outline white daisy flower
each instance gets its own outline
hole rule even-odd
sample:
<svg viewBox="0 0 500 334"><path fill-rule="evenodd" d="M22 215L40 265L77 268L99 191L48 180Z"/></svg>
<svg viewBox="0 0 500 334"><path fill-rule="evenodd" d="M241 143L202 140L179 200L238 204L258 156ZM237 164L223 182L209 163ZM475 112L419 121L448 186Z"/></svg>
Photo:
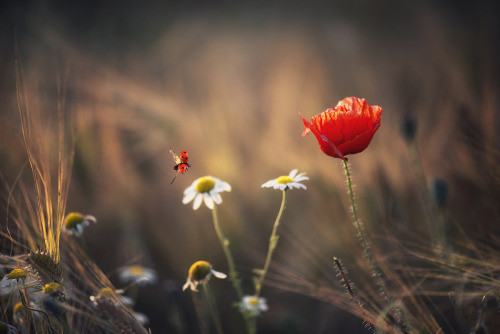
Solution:
<svg viewBox="0 0 500 334"><path fill-rule="evenodd" d="M96 223L97 221L95 217L91 215L85 215L85 216L80 213L76 212L70 212L66 217L64 223L64 231L68 234L78 236L82 235L84 228L92 223Z"/></svg>
<svg viewBox="0 0 500 334"><path fill-rule="evenodd" d="M195 180L192 185L185 189L184 193L183 204L186 204L190 202L194 199L193 206L193 210L197 210L200 206L203 200L209 209L214 209L214 203L218 204L222 204L222 199L219 193L224 191L231 192L231 186L227 183L217 178L210 176L205 176Z"/></svg>
<svg viewBox="0 0 500 334"><path fill-rule="evenodd" d="M141 286L143 285L152 284L156 283L158 277L157 273L154 269L146 268L142 266L138 265L131 265L133 266L128 266L118 269L118 275L121 282L125 284L132 283L136 283Z"/></svg>
<svg viewBox="0 0 500 334"><path fill-rule="evenodd" d="M17 268L12 270L9 274L5 275L0 282L0 296L8 295L12 293L16 290L26 286L25 284L27 276L27 273L23 269Z"/></svg>
<svg viewBox="0 0 500 334"><path fill-rule="evenodd" d="M265 299L266 298L247 295L243 297L243 299L239 304L240 309L242 312L246 312L252 317L254 317L260 315L260 313L264 312L268 310L268 306Z"/></svg>
<svg viewBox="0 0 500 334"><path fill-rule="evenodd" d="M288 189L299 188L306 189L306 186L299 182L310 179L303 173L297 174L298 170L297 169L293 169L288 176L281 176L275 179L270 180L261 185L262 188L268 188L272 187L275 189L285 190Z"/></svg>
<svg viewBox="0 0 500 334"><path fill-rule="evenodd" d="M197 288L198 284L203 284L207 283L212 275L216 277L224 280L227 276L226 274L216 271L212 269L212 265L208 262L204 261L197 261L190 267L188 275L187 280L183 287L183 291L189 287L193 291L198 291Z"/></svg>

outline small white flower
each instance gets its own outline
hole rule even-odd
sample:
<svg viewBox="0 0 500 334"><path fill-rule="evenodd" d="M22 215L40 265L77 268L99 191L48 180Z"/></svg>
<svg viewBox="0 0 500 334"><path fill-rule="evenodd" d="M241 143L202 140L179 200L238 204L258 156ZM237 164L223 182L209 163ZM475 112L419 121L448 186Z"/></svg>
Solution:
<svg viewBox="0 0 500 334"><path fill-rule="evenodd" d="M209 209L214 209L214 203L218 204L222 204L222 199L219 193L224 191L231 192L231 186L227 183L217 178L210 176L205 176L195 180L192 185L185 189L184 193L184 197L182 201L183 204L186 204L190 202L194 199L193 205L193 209L196 210L199 208L203 200Z"/></svg>
<svg viewBox="0 0 500 334"><path fill-rule="evenodd" d="M96 223L97 221L95 217L91 215L85 215L85 216L80 213L76 212L70 212L66 217L64 223L64 230L66 234L78 236L82 235L84 228L92 223Z"/></svg>
<svg viewBox="0 0 500 334"><path fill-rule="evenodd" d="M264 312L268 310L268 306L265 299L266 298L247 295L243 297L243 299L239 304L240 309L242 312L246 312L252 317L254 317L260 315L260 313Z"/></svg>
<svg viewBox="0 0 500 334"><path fill-rule="evenodd" d="M183 287L183 291L189 287L193 291L198 291L197 288L198 284L203 284L207 283L212 275L216 277L224 280L227 276L226 274L213 270L212 266L209 262L205 261L197 261L190 267L187 280Z"/></svg>
<svg viewBox="0 0 500 334"><path fill-rule="evenodd" d="M288 189L299 188L306 189L306 186L299 182L310 179L303 173L297 174L298 170L297 169L293 169L288 176L281 176L275 179L270 180L261 185L262 188L268 188L272 187L275 189L285 190Z"/></svg>
<svg viewBox="0 0 500 334"><path fill-rule="evenodd" d="M146 268L142 266L138 265L131 265L133 266L128 266L118 269L118 275L121 282L125 284L132 283L136 283L141 286L143 285L152 284L156 283L158 277L157 273L154 269Z"/></svg>
<svg viewBox="0 0 500 334"><path fill-rule="evenodd" d="M137 320L142 326L147 326L149 323L149 318L143 313L137 312L132 313Z"/></svg>
<svg viewBox="0 0 500 334"><path fill-rule="evenodd" d="M120 289L115 289L117 290L107 287L103 288L101 288L95 296L93 295L92 294L89 298L93 303L94 305L98 306L99 299L103 299L108 300L114 304L117 305L125 304L124 305L130 306L127 302L127 297L126 297L122 295L124 291Z"/></svg>

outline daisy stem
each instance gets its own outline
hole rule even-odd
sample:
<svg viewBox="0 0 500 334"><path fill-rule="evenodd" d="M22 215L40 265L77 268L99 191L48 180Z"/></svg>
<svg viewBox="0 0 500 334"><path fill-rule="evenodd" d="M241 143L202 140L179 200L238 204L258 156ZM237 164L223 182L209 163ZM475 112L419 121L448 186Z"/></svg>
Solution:
<svg viewBox="0 0 500 334"><path fill-rule="evenodd" d="M215 301L209 285L208 283L206 284L202 284L205 295L207 299L209 310L215 325L217 333L221 334L223 333L221 325L220 317L217 311Z"/></svg>
<svg viewBox="0 0 500 334"><path fill-rule="evenodd" d="M214 225L217 235L221 244L228 263L229 271L229 276L236 291L240 300L244 297L243 292L241 286L241 282L238 276L238 274L235 268L233 257L229 247L229 240L225 236L220 225L217 210L217 206L214 205L214 207L212 210Z"/></svg>
<svg viewBox="0 0 500 334"><path fill-rule="evenodd" d="M205 317L201 305L200 298L199 294L192 294L193 303L195 307L195 310L199 320L199 325L200 333L205 334L209 334L209 330L208 330Z"/></svg>
<svg viewBox="0 0 500 334"><path fill-rule="evenodd" d="M277 235L277 230L284 210L287 198L287 187L282 192L283 196L281 206L278 213L277 217L275 221L269 243L269 247L264 267L260 272L260 275L258 279L255 283L255 297L259 297L265 276L267 274L273 253L277 245L279 238Z"/></svg>
<svg viewBox="0 0 500 334"><path fill-rule="evenodd" d="M232 254L229 247L229 240L225 236L220 225L219 219L217 211L217 207L215 204L212 212L215 230L221 244L228 263L229 277L231 281L233 286L236 291L239 301L242 301L244 296L243 291L241 287L241 282L236 271ZM249 334L255 333L249 316L247 312L242 312L244 317L247 328Z"/></svg>

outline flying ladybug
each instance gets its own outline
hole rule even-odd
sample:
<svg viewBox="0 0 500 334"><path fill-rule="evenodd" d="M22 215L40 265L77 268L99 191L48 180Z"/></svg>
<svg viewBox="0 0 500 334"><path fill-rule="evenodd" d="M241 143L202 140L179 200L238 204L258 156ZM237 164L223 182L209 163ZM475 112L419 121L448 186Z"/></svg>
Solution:
<svg viewBox="0 0 500 334"><path fill-rule="evenodd" d="M178 174L180 173L182 174L188 170L191 166L188 162L188 155L187 151L182 151L179 157L173 150L169 150L176 164L173 168L177 173L173 180L172 180L171 184L174 182Z"/></svg>

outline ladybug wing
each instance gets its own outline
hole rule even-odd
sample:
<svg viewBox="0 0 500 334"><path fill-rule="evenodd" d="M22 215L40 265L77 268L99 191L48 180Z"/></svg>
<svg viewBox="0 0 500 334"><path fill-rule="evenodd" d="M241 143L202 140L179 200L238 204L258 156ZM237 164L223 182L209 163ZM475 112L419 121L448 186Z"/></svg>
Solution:
<svg viewBox="0 0 500 334"><path fill-rule="evenodd" d="M180 164L181 163L181 159L177 156L173 150L170 150L170 152L173 158L176 165Z"/></svg>

